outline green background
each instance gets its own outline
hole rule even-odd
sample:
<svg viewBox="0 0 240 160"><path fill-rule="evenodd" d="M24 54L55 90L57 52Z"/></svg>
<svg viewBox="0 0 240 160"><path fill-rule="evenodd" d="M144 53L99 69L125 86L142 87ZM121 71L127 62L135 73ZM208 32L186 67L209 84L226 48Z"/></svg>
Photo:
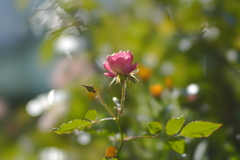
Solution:
<svg viewBox="0 0 240 160"><path fill-rule="evenodd" d="M157 139L143 139L130 141L124 145L120 159L153 160L240 160L240 75L239 71L240 29L240 2L236 0L136 0L71 0L67 1L61 0L31 0L11 1L3 0L0 4L0 73L0 159L16 160L20 159L29 160L37 159L46 160L55 154L51 160L95 160L100 159L104 156L106 147L114 145L105 134L104 128L110 133L117 132L117 127L114 121L108 121L94 125L93 129L98 130L101 134L92 134L90 143L86 145L79 144L77 140L80 133L65 135L57 135L49 130L73 119L83 119L88 109L95 109L98 113L98 119L110 117L98 101L80 85L93 85L112 110L115 105L111 97L120 97L121 93L119 85L108 86L112 79L102 75L105 71L102 65L106 56L114 52L130 50L134 56L134 62L138 63L140 71L136 76L140 81L136 87L133 83L127 87L125 110L122 123L123 132L131 136L141 135L148 132L148 121L159 121L164 127L170 118L184 115L186 123L197 120L208 121L225 124L208 138L200 139L187 139L185 154L181 155L173 151L165 140ZM31 116L26 109L30 101L34 99L41 104L39 96L50 96L49 91L54 89L63 91L65 97L50 105L37 116ZM155 84L163 86L162 92L156 96L152 95L149 88ZM199 87L199 91L193 94L186 89L191 84L195 84ZM62 44L58 41L60 37L70 38ZM166 78L172 82L171 86L166 82ZM164 129L161 134L167 135Z"/></svg>

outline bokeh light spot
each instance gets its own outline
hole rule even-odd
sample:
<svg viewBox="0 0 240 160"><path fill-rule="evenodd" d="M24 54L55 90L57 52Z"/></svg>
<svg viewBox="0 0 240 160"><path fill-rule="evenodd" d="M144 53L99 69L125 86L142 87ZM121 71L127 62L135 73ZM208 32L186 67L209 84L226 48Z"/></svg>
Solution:
<svg viewBox="0 0 240 160"><path fill-rule="evenodd" d="M194 95L198 93L199 91L199 86L196 84L191 84L187 86L186 90L187 94L192 95Z"/></svg>
<svg viewBox="0 0 240 160"><path fill-rule="evenodd" d="M66 152L64 150L54 147L50 147L43 149L40 153L40 160L67 160Z"/></svg>
<svg viewBox="0 0 240 160"><path fill-rule="evenodd" d="M86 145L90 143L91 139L91 135L89 133L82 131L78 134L78 135L77 139L78 143L82 145Z"/></svg>
<svg viewBox="0 0 240 160"><path fill-rule="evenodd" d="M29 102L28 103L26 107L26 110L29 115L34 117L37 116L38 116L42 113L43 109L41 106L41 104L36 100L32 100Z"/></svg>
<svg viewBox="0 0 240 160"><path fill-rule="evenodd" d="M232 48L232 49L227 50L226 53L226 59L231 63L236 63L237 62L239 57L238 52L237 50Z"/></svg>

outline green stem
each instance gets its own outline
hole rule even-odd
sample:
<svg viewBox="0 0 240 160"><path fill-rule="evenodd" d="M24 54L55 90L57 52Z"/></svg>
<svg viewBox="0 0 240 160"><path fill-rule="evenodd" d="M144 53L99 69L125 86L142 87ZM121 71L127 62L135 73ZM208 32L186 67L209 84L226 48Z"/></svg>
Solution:
<svg viewBox="0 0 240 160"><path fill-rule="evenodd" d="M123 112L124 107L125 95L126 91L127 81L126 77L124 77L124 81L121 85L122 87L121 100L121 104L120 109L121 109L119 117L120 117Z"/></svg>
<svg viewBox="0 0 240 160"><path fill-rule="evenodd" d="M119 147L118 146L117 157L118 157L124 143L123 133L121 127L119 118L117 121L116 119L117 124L121 137L121 141Z"/></svg>
<svg viewBox="0 0 240 160"><path fill-rule="evenodd" d="M98 99L105 108L109 113L111 115L116 119L118 118L115 116L115 115L110 109L104 101L100 95L94 88L92 85L81 85L86 88L88 92L93 93Z"/></svg>
<svg viewBox="0 0 240 160"><path fill-rule="evenodd" d="M109 113L111 115L116 119L118 118L115 116L115 115L110 109L101 97L99 93L97 92L95 92L96 95L99 100L105 108Z"/></svg>
<svg viewBox="0 0 240 160"><path fill-rule="evenodd" d="M126 92L127 80L125 76L122 84L121 82L122 91L121 96L120 112L119 110L118 114L118 119L116 120L118 127L121 137L121 141L119 146L118 148L117 157L118 157L124 143L124 139L122 130L120 120L121 122L121 117L123 112L125 99L125 94Z"/></svg>

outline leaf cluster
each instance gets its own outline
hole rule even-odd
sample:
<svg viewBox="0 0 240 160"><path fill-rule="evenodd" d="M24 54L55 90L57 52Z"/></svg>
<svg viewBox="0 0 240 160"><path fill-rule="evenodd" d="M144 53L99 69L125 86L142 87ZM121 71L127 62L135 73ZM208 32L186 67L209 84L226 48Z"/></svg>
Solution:
<svg viewBox="0 0 240 160"><path fill-rule="evenodd" d="M173 150L183 155L185 147L185 142L184 138L203 138L208 137L216 130L222 126L222 124L209 122L203 121L197 121L191 122L186 125L183 127L185 120L183 116L182 116L178 118L173 118L168 121L166 125L166 133L169 137L167 138L170 145ZM153 121L148 124L148 128L151 134L159 134L162 130L162 125L158 122Z"/></svg>

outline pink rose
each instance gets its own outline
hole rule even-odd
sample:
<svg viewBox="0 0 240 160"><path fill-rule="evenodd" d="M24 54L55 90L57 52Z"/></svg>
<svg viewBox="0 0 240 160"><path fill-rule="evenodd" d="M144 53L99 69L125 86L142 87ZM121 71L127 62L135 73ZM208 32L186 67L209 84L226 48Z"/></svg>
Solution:
<svg viewBox="0 0 240 160"><path fill-rule="evenodd" d="M133 56L130 51L120 51L117 53L115 53L111 55L107 56L106 61L103 63L104 67L107 71L108 72L103 74L111 78L117 77L119 75L127 75L131 73L131 72L135 70L138 64L136 63L135 62L132 66Z"/></svg>

